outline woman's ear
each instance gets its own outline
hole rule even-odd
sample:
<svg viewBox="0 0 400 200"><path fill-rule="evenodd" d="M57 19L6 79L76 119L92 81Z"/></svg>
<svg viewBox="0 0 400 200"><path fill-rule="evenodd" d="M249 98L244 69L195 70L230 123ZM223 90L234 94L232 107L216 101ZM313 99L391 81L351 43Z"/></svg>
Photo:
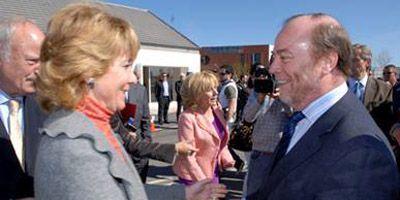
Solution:
<svg viewBox="0 0 400 200"><path fill-rule="evenodd" d="M87 79L86 83L89 89L93 89L95 86L95 79L94 78L91 78Z"/></svg>

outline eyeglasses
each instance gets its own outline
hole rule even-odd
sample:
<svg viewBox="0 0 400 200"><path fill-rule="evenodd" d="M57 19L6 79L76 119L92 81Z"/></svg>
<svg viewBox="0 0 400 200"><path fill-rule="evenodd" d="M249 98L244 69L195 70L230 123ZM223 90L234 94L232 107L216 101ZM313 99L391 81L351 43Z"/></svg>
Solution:
<svg viewBox="0 0 400 200"><path fill-rule="evenodd" d="M394 72L383 72L383 75L389 75L393 73L396 73Z"/></svg>

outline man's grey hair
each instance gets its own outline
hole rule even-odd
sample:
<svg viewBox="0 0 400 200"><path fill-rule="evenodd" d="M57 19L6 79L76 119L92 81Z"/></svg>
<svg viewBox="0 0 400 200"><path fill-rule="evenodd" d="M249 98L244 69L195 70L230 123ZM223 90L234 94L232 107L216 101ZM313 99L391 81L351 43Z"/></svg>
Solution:
<svg viewBox="0 0 400 200"><path fill-rule="evenodd" d="M1 20L0 23L0 61L3 62L5 61L8 62L10 57L11 51L11 39L16 27L17 26L15 25L28 23L35 24L32 20L29 20L24 17L20 16L14 16L9 18Z"/></svg>
<svg viewBox="0 0 400 200"><path fill-rule="evenodd" d="M142 71L143 65L141 64L134 64L133 69L133 74L134 72L135 76L139 77L137 78L139 79L143 78L141 77L142 75Z"/></svg>

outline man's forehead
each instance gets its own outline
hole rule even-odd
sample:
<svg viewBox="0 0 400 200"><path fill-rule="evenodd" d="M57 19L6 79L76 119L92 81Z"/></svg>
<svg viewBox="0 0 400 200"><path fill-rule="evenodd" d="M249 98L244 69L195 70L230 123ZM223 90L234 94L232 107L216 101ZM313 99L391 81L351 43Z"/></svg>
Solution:
<svg viewBox="0 0 400 200"><path fill-rule="evenodd" d="M14 33L11 40L19 45L22 43L28 43L37 44L41 44L43 41L45 37L44 33L39 29L36 25L28 23L23 24L17 25L14 31Z"/></svg>
<svg viewBox="0 0 400 200"><path fill-rule="evenodd" d="M309 49L311 45L311 40L310 42L309 36L305 36L293 35L289 34L287 35L282 35L278 36L278 37L275 44L275 48L273 52L276 54L289 53L294 50L298 49L307 50Z"/></svg>
<svg viewBox="0 0 400 200"><path fill-rule="evenodd" d="M312 29L312 27L309 21L310 20L299 19L295 19L295 20L287 24L286 25L281 31L278 35L275 41L275 48L274 52L277 53L284 52L291 49L295 47L304 48L309 48Z"/></svg>
<svg viewBox="0 0 400 200"><path fill-rule="evenodd" d="M363 58L363 54L361 49L357 48L355 49L353 49L353 57L358 58Z"/></svg>

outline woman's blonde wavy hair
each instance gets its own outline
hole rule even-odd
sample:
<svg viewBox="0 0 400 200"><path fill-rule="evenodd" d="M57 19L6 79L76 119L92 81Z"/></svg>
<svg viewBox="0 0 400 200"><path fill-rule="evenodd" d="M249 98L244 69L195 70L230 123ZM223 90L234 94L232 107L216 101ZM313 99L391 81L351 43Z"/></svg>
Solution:
<svg viewBox="0 0 400 200"><path fill-rule="evenodd" d="M199 72L192 74L184 80L180 91L184 107L186 108L193 107L191 108L198 106L197 103L198 98L203 95L207 92L215 88L219 85L218 79L213 72L207 71L201 71L203 72Z"/></svg>
<svg viewBox="0 0 400 200"><path fill-rule="evenodd" d="M70 109L74 109L79 101L87 94L88 90L87 79L99 77L106 73L114 60L120 55L125 54L133 61L136 57L139 47L139 42L136 34L128 22L112 15L106 12L100 5L90 4L72 4L58 11L51 19L48 25L48 29L47 36L42 46L40 57L41 64L37 86L38 99L43 109L47 111L51 111L58 108Z"/></svg>

